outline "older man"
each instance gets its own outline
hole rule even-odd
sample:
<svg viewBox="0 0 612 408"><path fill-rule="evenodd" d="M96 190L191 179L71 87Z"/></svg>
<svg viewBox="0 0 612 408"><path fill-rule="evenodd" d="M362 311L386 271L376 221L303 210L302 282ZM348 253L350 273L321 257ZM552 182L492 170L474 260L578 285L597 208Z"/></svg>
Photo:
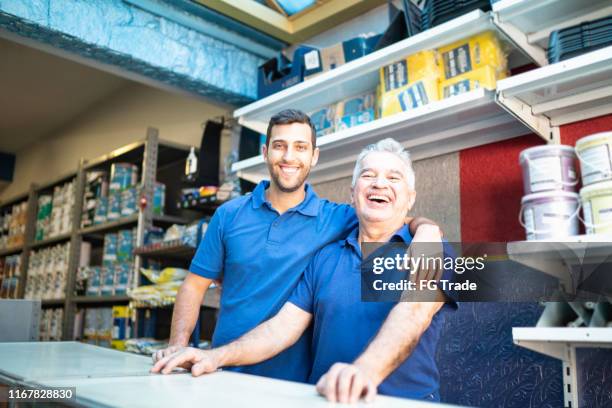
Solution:
<svg viewBox="0 0 612 408"><path fill-rule="evenodd" d="M409 245L412 238L403 220L415 202L414 174L409 156L398 142L387 138L365 149L358 158L353 176L352 199L360 223L346 238L328 245L317 252L288 301L275 316L233 342L209 351L187 349L158 361L153 370L168 373L175 367L190 368L193 376L211 372L219 367L254 364L271 358L294 344L313 321L313 364L309 380L317 385L317 389L331 401L355 402L362 396L369 400L379 391L383 394L411 398L438 399L438 375L434 356L441 326L440 310L446 303L445 295L440 290L435 301L423 302L378 303L361 301L361 244L369 242L401 241Z"/></svg>

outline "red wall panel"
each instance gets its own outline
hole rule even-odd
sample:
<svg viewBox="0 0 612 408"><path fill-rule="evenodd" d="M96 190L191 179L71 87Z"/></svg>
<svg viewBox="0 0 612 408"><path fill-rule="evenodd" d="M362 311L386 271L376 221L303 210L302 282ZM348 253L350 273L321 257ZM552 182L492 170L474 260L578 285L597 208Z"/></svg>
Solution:
<svg viewBox="0 0 612 408"><path fill-rule="evenodd" d="M520 201L523 195L522 176L518 158L521 151L532 146L544 144L543 140L534 134L465 150L460 152L461 232L462 241L471 242L482 241L511 241L525 239L525 232L517 220L520 209ZM561 143L573 146L578 138L594 133L612 130L612 115L608 115L567 125L561 127Z"/></svg>
<svg viewBox="0 0 612 408"><path fill-rule="evenodd" d="M561 126L561 143L574 146L577 140L585 136L595 133L612 130L612 115L607 115L596 118Z"/></svg>
<svg viewBox="0 0 612 408"><path fill-rule="evenodd" d="M521 169L518 163L519 153L524 149L544 143L544 140L533 134L509 140L460 151L460 174L461 236L463 242L495 242L520 240L525 239L525 232L518 222L518 216L520 208L520 202L523 192Z"/></svg>

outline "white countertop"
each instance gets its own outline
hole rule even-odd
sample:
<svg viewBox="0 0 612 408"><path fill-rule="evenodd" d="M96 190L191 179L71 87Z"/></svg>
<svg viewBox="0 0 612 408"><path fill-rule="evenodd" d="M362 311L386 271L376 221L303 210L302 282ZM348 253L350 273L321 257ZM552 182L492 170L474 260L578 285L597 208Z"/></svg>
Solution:
<svg viewBox="0 0 612 408"><path fill-rule="evenodd" d="M13 383L38 387L76 387L76 404L89 407L117 407L142 408L205 407L242 408L246 406L273 408L302 408L336 406L317 394L314 386L295 382L275 380L263 377L224 371L194 378L190 373L176 373L165 375L148 373L152 365L151 358L76 342L33 342L29 343L0 343L0 381L3 377ZM378 396L373 404L361 403L355 406L402 408L442 407L446 405L382 396Z"/></svg>
<svg viewBox="0 0 612 408"><path fill-rule="evenodd" d="M0 374L18 382L46 378L54 379L63 378L75 378L140 375L148 375L152 365L151 358L78 342L10 342L8 343L0 343Z"/></svg>
<svg viewBox="0 0 612 408"><path fill-rule="evenodd" d="M196 377L186 374L156 375L132 377L46 380L39 382L40 385L55 387L76 387L77 403L92 407L127 407L131 408L174 407L207 407L240 408L249 407L284 408L309 408L339 406L329 402L317 394L314 386L300 383L270 379L263 377L225 371L215 373ZM449 407L445 405L378 395L372 404L359 403L354 407L381 408L422 408Z"/></svg>

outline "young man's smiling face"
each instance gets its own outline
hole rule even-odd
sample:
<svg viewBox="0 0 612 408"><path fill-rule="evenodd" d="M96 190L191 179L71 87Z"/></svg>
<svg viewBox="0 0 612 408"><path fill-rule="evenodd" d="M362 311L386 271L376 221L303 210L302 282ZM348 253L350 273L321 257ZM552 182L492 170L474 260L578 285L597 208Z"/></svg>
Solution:
<svg viewBox="0 0 612 408"><path fill-rule="evenodd" d="M270 138L268 146L263 146L263 155L268 167L272 182L283 192L293 192L303 188L303 186L312 166L316 165L318 160L319 152L318 148L313 148L312 137L312 129L308 124L300 123L293 123L289 124L279 124L274 126L271 131Z"/></svg>
<svg viewBox="0 0 612 408"><path fill-rule="evenodd" d="M408 176L406 166L398 156L389 152L371 152L362 160L362 168L352 192L352 197L355 208L360 221L373 222L388 222L392 224L401 224L414 203L416 192L408 184Z"/></svg>

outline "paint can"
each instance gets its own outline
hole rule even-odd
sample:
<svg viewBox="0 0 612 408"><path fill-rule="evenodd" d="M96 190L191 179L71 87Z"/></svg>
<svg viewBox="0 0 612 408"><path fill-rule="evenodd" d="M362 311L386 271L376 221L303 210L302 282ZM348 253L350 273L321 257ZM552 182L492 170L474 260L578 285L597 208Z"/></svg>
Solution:
<svg viewBox="0 0 612 408"><path fill-rule="evenodd" d="M519 222L526 229L527 240L554 239L559 239L579 234L579 222L580 196L576 193L561 191L550 191L530 194L523 197L521 203L521 209L519 217Z"/></svg>
<svg viewBox="0 0 612 408"><path fill-rule="evenodd" d="M578 181L574 163L575 163L576 155L573 147L564 145L544 145L530 148L522 151L519 157L519 162L521 166L523 175L524 189L526 195L546 191L561 190L573 192Z"/></svg>
<svg viewBox="0 0 612 408"><path fill-rule="evenodd" d="M612 180L612 131L595 134L581 138L576 143L576 154L580 160L582 177L582 181L583 187L599 182Z"/></svg>
<svg viewBox="0 0 612 408"><path fill-rule="evenodd" d="M587 234L612 234L612 181L597 183L582 188L580 194L582 202L584 218L583 221L585 225Z"/></svg>

